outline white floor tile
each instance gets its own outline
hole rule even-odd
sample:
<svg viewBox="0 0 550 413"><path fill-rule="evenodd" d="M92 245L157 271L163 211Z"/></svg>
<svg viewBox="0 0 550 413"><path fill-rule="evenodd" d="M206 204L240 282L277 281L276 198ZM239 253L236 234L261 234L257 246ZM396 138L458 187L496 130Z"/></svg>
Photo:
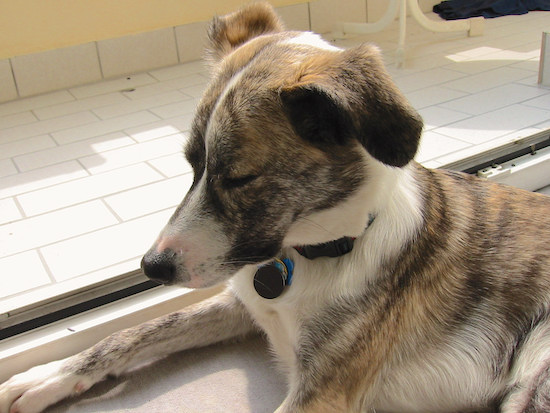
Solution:
<svg viewBox="0 0 550 413"><path fill-rule="evenodd" d="M23 154L30 153L50 148L57 146L55 142L49 135L40 135L42 136L37 136L12 142L2 144L0 142L0 158L5 158L17 156Z"/></svg>
<svg viewBox="0 0 550 413"><path fill-rule="evenodd" d="M85 170L77 161L69 161L63 163L15 175L6 176L0 179L0 198L16 195L79 178L89 175ZM2 165L4 161L0 160L0 177L2 170Z"/></svg>
<svg viewBox="0 0 550 413"><path fill-rule="evenodd" d="M207 79L203 76L196 74L185 76L186 77L180 77L143 86L135 88L135 91L124 92L125 96L131 99L140 99L159 94L195 86L198 85L203 85L207 83Z"/></svg>
<svg viewBox="0 0 550 413"><path fill-rule="evenodd" d="M167 136L186 132L190 130L192 119L192 114L186 114L138 126L125 129L124 132L139 142L143 142L158 138L165 137Z"/></svg>
<svg viewBox="0 0 550 413"><path fill-rule="evenodd" d="M17 196L17 199L21 206L26 216L32 216L88 201L115 193L133 188L162 179L162 175L155 171L148 165L142 163L100 174L94 175Z"/></svg>
<svg viewBox="0 0 550 413"><path fill-rule="evenodd" d="M0 272L5 279L0 290L0 298L2 298L50 283L51 281L36 251L30 251L0 259Z"/></svg>
<svg viewBox="0 0 550 413"><path fill-rule="evenodd" d="M149 70L149 74L158 80L161 81L169 80L180 77L183 77L195 74L201 74L207 72L208 68L206 64L202 61L195 61L191 62L150 71Z"/></svg>
<svg viewBox="0 0 550 413"><path fill-rule="evenodd" d="M127 129L126 128L124 132L130 136L138 142L143 142L176 134L185 131L175 126L168 120L162 120L156 122Z"/></svg>
<svg viewBox="0 0 550 413"><path fill-rule="evenodd" d="M23 217L18 208L15 202L12 198L0 199L0 225L23 218Z"/></svg>
<svg viewBox="0 0 550 413"><path fill-rule="evenodd" d="M532 76L531 72L525 70L507 67L502 67L475 75L464 77L460 79L448 82L445 85L446 87L469 93L475 93L520 80Z"/></svg>
<svg viewBox="0 0 550 413"><path fill-rule="evenodd" d="M194 99L191 99L183 101L162 106L151 108L150 111L161 118L165 119L172 118L178 116L183 116L187 115L190 124L198 102Z"/></svg>
<svg viewBox="0 0 550 413"><path fill-rule="evenodd" d="M47 214L18 221L0 226L0 256L4 257L36 248L106 227L118 223L116 219L101 201L94 201ZM85 253L90 254L91 249ZM64 255L66 259L71 256Z"/></svg>
<svg viewBox="0 0 550 413"><path fill-rule="evenodd" d="M168 178L187 173L193 171L190 165L185 158L183 152L182 152L148 161L148 163L163 174Z"/></svg>
<svg viewBox="0 0 550 413"><path fill-rule="evenodd" d="M119 216L125 221L150 214L168 207L175 207L181 202L191 185L193 180L193 175L189 173L177 177L146 185L114 195L105 198L106 202L114 211Z"/></svg>
<svg viewBox="0 0 550 413"><path fill-rule="evenodd" d="M91 124L86 125L64 130L59 132L52 133L52 135L57 142L61 145L111 133L121 131L126 128L149 123L159 119L159 118L147 111L142 111L128 115L101 121L97 121Z"/></svg>
<svg viewBox="0 0 550 413"><path fill-rule="evenodd" d="M546 110L550 110L550 89L548 89L548 93L539 97L522 102L522 105L530 106Z"/></svg>
<svg viewBox="0 0 550 413"><path fill-rule="evenodd" d="M441 104L442 107L449 109L474 115L478 115L489 112L537 97L549 92L538 88L515 84L510 84L457 99Z"/></svg>
<svg viewBox="0 0 550 413"><path fill-rule="evenodd" d="M129 101L121 92L114 92L80 99L74 101L57 104L41 108L35 109L33 111L39 119L44 120L79 112L116 104L117 104Z"/></svg>
<svg viewBox="0 0 550 413"><path fill-rule="evenodd" d="M65 280L76 276L105 268L143 255L149 248L157 237L160 230L166 223L172 213L171 209L145 217L65 241L41 248L45 260L57 281Z"/></svg>
<svg viewBox="0 0 550 413"><path fill-rule="evenodd" d="M522 105L514 105L485 114L477 116L437 129L437 132L472 144L480 144L505 135L533 126L550 118L550 111L527 107Z"/></svg>
<svg viewBox="0 0 550 413"><path fill-rule="evenodd" d="M23 172L75 159L81 157L98 153L129 145L135 144L135 141L126 135L120 132L114 133L85 140L59 146L55 146L53 139L49 138L53 142L55 147L15 157L14 161L21 172Z"/></svg>
<svg viewBox="0 0 550 413"><path fill-rule="evenodd" d="M405 93L405 95L414 107L418 110L425 108L429 106L440 105L446 102L466 96L468 95L466 93L446 88L440 85L441 86L434 86L421 90Z"/></svg>
<svg viewBox="0 0 550 413"><path fill-rule="evenodd" d="M169 92L158 94L153 96L135 100L128 100L124 102L108 106L104 106L93 111L96 115L102 119L108 119L148 109L153 107L191 99L178 91L169 91Z"/></svg>
<svg viewBox="0 0 550 413"><path fill-rule="evenodd" d="M94 84L77 87L69 89L70 93L79 99L100 95L113 92L118 92L136 88L140 86L157 82L155 78L146 73L139 74L133 75L100 82Z"/></svg>
<svg viewBox="0 0 550 413"><path fill-rule="evenodd" d="M442 68L434 68L421 72L399 77L395 79L395 81L400 90L405 93L411 92L439 84L444 84L445 86L454 79L464 78L466 75L462 73Z"/></svg>
<svg viewBox="0 0 550 413"><path fill-rule="evenodd" d="M529 71L538 73L539 67L539 58L537 57L538 58L534 58L509 65L508 67L513 68L515 68L523 70L527 70Z"/></svg>
<svg viewBox="0 0 550 413"><path fill-rule="evenodd" d="M3 178L12 175L17 174L17 169L16 169L14 164L11 159L0 159L0 178ZM0 189L1 191L1 187L3 179L0 179Z"/></svg>
<svg viewBox="0 0 550 413"><path fill-rule="evenodd" d="M73 101L76 99L67 90L63 90L42 95L20 99L0 104L0 116L8 115L44 107L53 105L59 103Z"/></svg>
<svg viewBox="0 0 550 413"><path fill-rule="evenodd" d="M181 92L187 95L197 99L200 99L204 93L207 87L207 83L201 83L203 84L199 84L192 86L185 87L179 90L181 91Z"/></svg>
<svg viewBox="0 0 550 413"><path fill-rule="evenodd" d="M52 132L64 130L74 127L79 127L97 122L98 118L90 112L86 111L55 118L36 122L7 129L0 130L0 141L5 142L12 142L17 140Z"/></svg>
<svg viewBox="0 0 550 413"><path fill-rule="evenodd" d="M423 162L436 159L437 158L445 155L465 148L472 145L465 142L442 135L432 131L428 131L423 134L421 141L420 147L415 159L419 162Z"/></svg>
<svg viewBox="0 0 550 413"><path fill-rule="evenodd" d="M462 120L471 117L471 115L460 112L454 111L437 106L430 106L423 109L419 110L419 114L422 116L424 123L424 130L429 130Z"/></svg>
<svg viewBox="0 0 550 413"><path fill-rule="evenodd" d="M184 134L177 134L166 137L106 152L99 154L81 158L80 161L92 174L100 173L133 164L180 152L182 147L182 143L187 139Z"/></svg>
<svg viewBox="0 0 550 413"><path fill-rule="evenodd" d="M0 129L5 129L25 124L36 122L38 119L34 116L32 112L28 111L17 113L9 115L0 116Z"/></svg>

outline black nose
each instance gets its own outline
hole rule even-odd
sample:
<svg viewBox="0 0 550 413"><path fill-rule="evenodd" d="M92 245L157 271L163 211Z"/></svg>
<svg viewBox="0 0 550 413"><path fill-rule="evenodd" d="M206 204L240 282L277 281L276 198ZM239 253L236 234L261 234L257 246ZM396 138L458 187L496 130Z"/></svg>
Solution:
<svg viewBox="0 0 550 413"><path fill-rule="evenodd" d="M147 252L142 259L141 266L146 276L153 280L163 283L169 283L174 280L176 271L175 260L176 253L168 248L161 253L159 253L153 248Z"/></svg>

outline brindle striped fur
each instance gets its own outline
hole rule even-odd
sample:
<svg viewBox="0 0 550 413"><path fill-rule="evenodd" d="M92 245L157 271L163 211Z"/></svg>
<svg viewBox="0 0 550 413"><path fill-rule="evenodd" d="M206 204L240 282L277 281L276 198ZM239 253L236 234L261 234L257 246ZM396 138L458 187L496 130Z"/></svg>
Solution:
<svg viewBox="0 0 550 413"><path fill-rule="evenodd" d="M392 83L374 46L366 45L341 51L312 34L286 32L268 4L256 3L233 14L214 20L210 30L212 81L198 107L185 153L196 175L192 187L142 262L146 274L165 283L201 287L225 282L225 290L210 299L148 323L114 334L80 354L23 372L0 386L0 413L34 413L62 398L85 390L109 374L119 374L131 365L158 355L265 332L288 380L289 390L277 413L362 412L466 412L537 413L550 412L550 199L455 172L425 169L413 160L423 125L419 116ZM283 256L295 260L293 284L277 299L265 300L254 291L252 280L258 264ZM344 236L356 237L353 251L341 257L307 260L291 247L328 241ZM377 216L365 231L370 215Z"/></svg>

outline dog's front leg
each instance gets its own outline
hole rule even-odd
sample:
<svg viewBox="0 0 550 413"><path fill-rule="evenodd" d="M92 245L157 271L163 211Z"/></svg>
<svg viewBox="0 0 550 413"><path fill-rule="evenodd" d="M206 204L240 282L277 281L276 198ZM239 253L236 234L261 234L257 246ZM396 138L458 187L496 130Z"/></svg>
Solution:
<svg viewBox="0 0 550 413"><path fill-rule="evenodd" d="M15 376L0 386L0 413L23 413L40 412L49 405L71 395L79 394L107 376L120 374L131 366L158 356L182 350L203 346L249 334L255 330L253 323L243 306L230 291L226 290L216 296L178 312L167 315L141 325L117 332L77 355L36 367Z"/></svg>

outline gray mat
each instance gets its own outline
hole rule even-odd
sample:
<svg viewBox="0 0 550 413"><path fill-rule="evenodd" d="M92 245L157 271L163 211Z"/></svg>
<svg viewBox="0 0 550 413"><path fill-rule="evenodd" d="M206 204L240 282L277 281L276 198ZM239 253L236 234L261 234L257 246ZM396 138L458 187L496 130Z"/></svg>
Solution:
<svg viewBox="0 0 550 413"><path fill-rule="evenodd" d="M244 342L215 346L178 353L113 379L107 379L95 385L87 392L76 398L65 400L47 409L46 413L85 412L141 412L145 413L168 412L190 412L194 413L223 412L256 413L273 412L284 399L286 388L283 377L276 369L264 339L254 338Z"/></svg>

